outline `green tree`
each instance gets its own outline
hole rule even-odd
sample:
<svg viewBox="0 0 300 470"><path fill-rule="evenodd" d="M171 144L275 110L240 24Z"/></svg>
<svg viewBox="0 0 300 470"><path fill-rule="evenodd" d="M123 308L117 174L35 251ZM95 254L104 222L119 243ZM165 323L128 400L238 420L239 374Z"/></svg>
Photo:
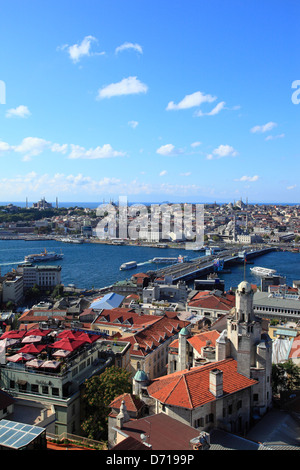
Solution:
<svg viewBox="0 0 300 470"><path fill-rule="evenodd" d="M272 388L273 394L276 394L285 389L286 383L286 381L284 369L282 364L272 364Z"/></svg>
<svg viewBox="0 0 300 470"><path fill-rule="evenodd" d="M102 374L93 376L85 382L85 390L83 396L83 401L85 412L85 419L82 424L82 428L88 438L94 439L98 439L100 435L107 435L107 418L110 410L109 405L116 397L124 393L131 393L131 373L115 366L106 369Z"/></svg>
<svg viewBox="0 0 300 470"><path fill-rule="evenodd" d="M289 360L283 364L284 372L285 370L286 382L286 387L291 390L294 389L299 388L300 384L300 367L295 364L292 360Z"/></svg>
<svg viewBox="0 0 300 470"><path fill-rule="evenodd" d="M300 367L295 364L292 360L288 360L288 361L284 363L274 364L272 366L272 389L275 394L285 390L291 390L299 388L300 384Z"/></svg>

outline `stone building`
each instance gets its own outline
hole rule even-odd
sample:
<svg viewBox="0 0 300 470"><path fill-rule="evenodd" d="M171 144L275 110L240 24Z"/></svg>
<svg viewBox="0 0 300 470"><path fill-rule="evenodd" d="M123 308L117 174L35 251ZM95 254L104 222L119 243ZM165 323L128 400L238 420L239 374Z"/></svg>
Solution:
<svg viewBox="0 0 300 470"><path fill-rule="evenodd" d="M133 383L133 392L141 398L148 408L150 414L164 413L180 422L196 428L200 432L210 432L216 428L242 435L246 434L249 429L256 419L264 415L272 405L271 379L272 355L271 338L262 332L261 320L254 315L253 308L253 291L250 284L244 281L239 284L236 293L236 302L227 319L227 329L222 332L215 342L215 354L213 359L199 366L186 368L187 358L187 349L186 344L189 337L189 331L185 328L181 329L178 341L178 371L151 380L145 373L134 376Z"/></svg>

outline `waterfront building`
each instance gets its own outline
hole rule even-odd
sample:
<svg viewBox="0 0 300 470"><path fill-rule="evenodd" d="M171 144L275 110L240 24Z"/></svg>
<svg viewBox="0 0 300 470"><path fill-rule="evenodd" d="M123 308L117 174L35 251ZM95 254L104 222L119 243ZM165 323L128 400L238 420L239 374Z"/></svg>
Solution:
<svg viewBox="0 0 300 470"><path fill-rule="evenodd" d="M24 292L36 285L38 286L38 288L44 291L51 290L56 286L61 284L61 266L35 265L30 263L18 266L17 271L23 278L23 288Z"/></svg>

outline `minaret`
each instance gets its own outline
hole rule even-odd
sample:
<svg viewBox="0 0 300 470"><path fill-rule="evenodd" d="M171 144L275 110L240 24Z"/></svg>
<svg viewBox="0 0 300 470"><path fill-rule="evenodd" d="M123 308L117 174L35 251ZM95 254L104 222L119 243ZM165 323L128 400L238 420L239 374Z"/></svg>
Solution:
<svg viewBox="0 0 300 470"><path fill-rule="evenodd" d="M182 328L180 332L179 333L178 340L179 344L178 351L178 369L176 370L183 370L187 368L188 364L187 343L187 339L189 336L189 332L186 328Z"/></svg>

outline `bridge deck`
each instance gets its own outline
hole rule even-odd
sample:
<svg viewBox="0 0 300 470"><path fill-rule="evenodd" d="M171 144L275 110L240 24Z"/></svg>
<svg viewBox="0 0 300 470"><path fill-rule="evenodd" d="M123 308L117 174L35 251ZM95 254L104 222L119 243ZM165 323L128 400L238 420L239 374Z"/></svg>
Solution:
<svg viewBox="0 0 300 470"><path fill-rule="evenodd" d="M155 271L150 271L157 277L163 277L167 275L172 276L173 282L183 279L192 279L202 274L208 274L214 271L214 260L219 259L224 261L224 267L234 262L243 262L243 258L239 254L241 250L226 250L213 255L204 256L197 258L191 262L184 262L162 268ZM274 250L274 248L263 248L265 249L254 250L247 253L246 257L249 259L260 256Z"/></svg>

